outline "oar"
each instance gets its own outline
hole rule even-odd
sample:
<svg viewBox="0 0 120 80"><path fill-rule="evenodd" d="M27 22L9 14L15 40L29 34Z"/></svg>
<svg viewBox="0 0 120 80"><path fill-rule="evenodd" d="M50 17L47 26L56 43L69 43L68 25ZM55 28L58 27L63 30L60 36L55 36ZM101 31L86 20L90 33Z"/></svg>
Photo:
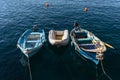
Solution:
<svg viewBox="0 0 120 80"><path fill-rule="evenodd" d="M109 44L102 41L102 43L103 43L108 47L114 49L114 47ZM92 35L94 34L92 32L88 32Z"/></svg>
<svg viewBox="0 0 120 80"><path fill-rule="evenodd" d="M102 41L106 46L110 48L115 49L114 47L109 44Z"/></svg>

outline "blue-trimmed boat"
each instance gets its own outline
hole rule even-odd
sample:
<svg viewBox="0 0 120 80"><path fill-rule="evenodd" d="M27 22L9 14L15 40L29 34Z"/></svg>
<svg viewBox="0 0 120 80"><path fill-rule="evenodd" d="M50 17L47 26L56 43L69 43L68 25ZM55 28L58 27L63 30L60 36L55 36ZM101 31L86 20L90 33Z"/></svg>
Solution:
<svg viewBox="0 0 120 80"><path fill-rule="evenodd" d="M99 62L99 60L103 60L103 52L107 51L106 50L106 47L104 43L97 37L92 33L87 30L81 28L77 26L78 27L76 27L70 32L70 36L72 41L71 42L72 45L74 45L76 52L77 50L79 54L85 58L90 60L96 64L96 66Z"/></svg>
<svg viewBox="0 0 120 80"><path fill-rule="evenodd" d="M19 39L17 43L17 47L21 49L20 50L24 53L25 56L30 57L37 53L43 45L46 40L45 38L45 34L44 29L37 29L31 30L33 29L29 29L25 31Z"/></svg>

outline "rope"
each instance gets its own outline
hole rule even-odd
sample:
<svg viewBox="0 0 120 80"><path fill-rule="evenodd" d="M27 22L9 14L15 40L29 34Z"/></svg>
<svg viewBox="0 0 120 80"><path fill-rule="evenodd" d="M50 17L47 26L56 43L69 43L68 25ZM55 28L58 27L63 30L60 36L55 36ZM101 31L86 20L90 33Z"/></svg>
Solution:
<svg viewBox="0 0 120 80"><path fill-rule="evenodd" d="M27 66L26 59L25 61L24 55L21 54L20 57L21 57L20 62L22 65L22 66L26 67L24 66Z"/></svg>
<svg viewBox="0 0 120 80"><path fill-rule="evenodd" d="M100 61L101 63L101 67L104 74L105 75L106 75L109 80L113 80L112 79L105 71L105 70L103 66L102 60Z"/></svg>
<svg viewBox="0 0 120 80"><path fill-rule="evenodd" d="M97 68L98 70L97 64L96 67L96 80L98 80L98 73Z"/></svg>
<svg viewBox="0 0 120 80"><path fill-rule="evenodd" d="M28 55L27 56L27 63L26 61L24 57L24 55L23 57L21 53L21 57L20 61L23 66L27 66L28 65L29 72L30 80L32 80L32 76L31 72L30 63Z"/></svg>
<svg viewBox="0 0 120 80"><path fill-rule="evenodd" d="M29 57L27 57L28 61L28 66L29 72L30 80L32 80L32 75L30 65Z"/></svg>

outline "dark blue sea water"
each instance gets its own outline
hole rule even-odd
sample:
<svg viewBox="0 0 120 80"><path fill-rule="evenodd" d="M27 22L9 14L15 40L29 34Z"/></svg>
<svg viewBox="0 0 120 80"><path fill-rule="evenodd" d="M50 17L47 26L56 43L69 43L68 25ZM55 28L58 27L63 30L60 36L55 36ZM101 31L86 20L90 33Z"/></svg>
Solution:
<svg viewBox="0 0 120 80"><path fill-rule="evenodd" d="M103 41L108 43L115 47L115 49L114 50L109 48L105 54L103 62L105 70L111 77L114 80L120 80L120 35L120 0L0 0L0 80L29 80L29 73L28 68L27 66L23 66L20 61L22 53L21 52L16 46L17 41L18 39L26 29L32 28L33 25L38 25L40 29L41 28L44 28L46 33L46 37L47 39L48 31L51 29L68 29L69 31L73 28L73 24L76 20L81 26L81 27L86 29L92 32L97 36ZM81 59L76 53L73 48L69 45L65 48L60 49L52 48L49 45L48 40L46 43L40 51L34 56L30 59L31 68L33 80L97 80L108 80L108 78L103 74L102 73L100 69L98 72L98 78L96 79L96 72L95 65L88 61L87 62ZM87 14L83 11L85 7L89 7L89 11L87 13ZM50 5L47 9L45 6L45 2L49 2Z"/></svg>

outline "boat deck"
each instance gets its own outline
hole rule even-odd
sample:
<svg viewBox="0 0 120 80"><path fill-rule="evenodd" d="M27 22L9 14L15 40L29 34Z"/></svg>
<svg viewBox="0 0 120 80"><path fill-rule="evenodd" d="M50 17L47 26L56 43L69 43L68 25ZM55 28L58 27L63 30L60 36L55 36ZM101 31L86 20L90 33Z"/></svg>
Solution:
<svg viewBox="0 0 120 80"><path fill-rule="evenodd" d="M94 44L79 44L80 47L87 49L97 49L96 45Z"/></svg>
<svg viewBox="0 0 120 80"><path fill-rule="evenodd" d="M57 40L62 40L63 35L56 35L55 38Z"/></svg>
<svg viewBox="0 0 120 80"><path fill-rule="evenodd" d="M27 40L39 40L40 38L40 34L30 34L27 38Z"/></svg>
<svg viewBox="0 0 120 80"><path fill-rule="evenodd" d="M25 47L26 48L34 48L38 43L39 41L40 43L40 37L41 39L40 34L41 33L37 34L31 34L26 38Z"/></svg>

